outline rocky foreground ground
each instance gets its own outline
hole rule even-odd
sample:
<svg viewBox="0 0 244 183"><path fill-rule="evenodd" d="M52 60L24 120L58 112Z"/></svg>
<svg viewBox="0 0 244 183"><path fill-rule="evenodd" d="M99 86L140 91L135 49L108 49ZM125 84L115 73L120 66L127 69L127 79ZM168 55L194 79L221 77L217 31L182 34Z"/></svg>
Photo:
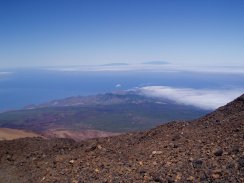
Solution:
<svg viewBox="0 0 244 183"><path fill-rule="evenodd" d="M211 182L221 183L230 182L244 183L244 94L241 97L210 114L200 119L189 122L171 122L146 132L134 133L113 137L103 138L80 142L76 142L68 139L59 139L47 140L39 138L29 138L0 142L0 183L20 183L24 182L29 183L45 182L70 183L83 183L110 182L114 183L125 182L166 182L202 182L206 183Z"/></svg>

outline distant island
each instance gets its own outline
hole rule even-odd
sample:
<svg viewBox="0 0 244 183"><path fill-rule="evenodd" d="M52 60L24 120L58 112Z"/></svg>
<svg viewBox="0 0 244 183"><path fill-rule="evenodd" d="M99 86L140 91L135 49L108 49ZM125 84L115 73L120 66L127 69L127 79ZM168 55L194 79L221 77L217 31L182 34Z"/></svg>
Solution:
<svg viewBox="0 0 244 183"><path fill-rule="evenodd" d="M107 64L103 64L100 66L126 66L130 64L125 63L109 63Z"/></svg>
<svg viewBox="0 0 244 183"><path fill-rule="evenodd" d="M165 61L147 61L149 62L145 62L142 64L155 65L162 65L171 64L169 62Z"/></svg>

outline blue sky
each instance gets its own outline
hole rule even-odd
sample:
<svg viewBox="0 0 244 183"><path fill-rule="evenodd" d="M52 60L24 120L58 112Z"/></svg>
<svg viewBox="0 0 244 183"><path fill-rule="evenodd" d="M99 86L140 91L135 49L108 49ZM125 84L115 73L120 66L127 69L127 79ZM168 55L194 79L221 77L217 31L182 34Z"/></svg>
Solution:
<svg viewBox="0 0 244 183"><path fill-rule="evenodd" d="M244 57L244 1L239 0L151 0L50 0L0 0L0 67L24 67L81 65L115 63L121 63L125 62L131 64L159 60L167 61L174 64L191 65L243 65Z"/></svg>

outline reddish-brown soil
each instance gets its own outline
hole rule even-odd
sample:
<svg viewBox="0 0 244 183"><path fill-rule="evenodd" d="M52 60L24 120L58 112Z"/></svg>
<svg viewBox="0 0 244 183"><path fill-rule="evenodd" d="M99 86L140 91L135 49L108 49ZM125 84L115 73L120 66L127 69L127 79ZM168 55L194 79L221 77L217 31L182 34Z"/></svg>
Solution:
<svg viewBox="0 0 244 183"><path fill-rule="evenodd" d="M42 136L36 133L22 130L21 130L6 128L0 128L0 140L11 140L20 138L31 137L40 137Z"/></svg>
<svg viewBox="0 0 244 183"><path fill-rule="evenodd" d="M120 135L120 133L116 133L103 131L95 130L79 130L59 129L54 129L56 128L51 129L41 132L34 132L16 129L4 128L0 128L0 141L3 140L10 140L22 138L31 137L39 137L47 139L58 138L67 138L72 139L78 142L79 141L90 139L105 137L110 137Z"/></svg>
<svg viewBox="0 0 244 183"><path fill-rule="evenodd" d="M30 183L43 182L72 183L92 183L109 182L114 183L125 182L164 182L202 182L206 183L213 182L220 183L231 182L244 183L244 94L241 97L210 114L200 119L189 122L172 122L158 127L147 132L133 133L112 137L102 138L79 142L67 139L55 139L47 140L39 138L27 138L0 142L0 183Z"/></svg>
<svg viewBox="0 0 244 183"><path fill-rule="evenodd" d="M47 138L69 138L74 140L77 141L85 140L89 139L105 137L109 137L119 135L119 133L115 133L103 131L95 130L77 130L59 129L49 129L51 130L47 130L41 133L42 135L43 136Z"/></svg>

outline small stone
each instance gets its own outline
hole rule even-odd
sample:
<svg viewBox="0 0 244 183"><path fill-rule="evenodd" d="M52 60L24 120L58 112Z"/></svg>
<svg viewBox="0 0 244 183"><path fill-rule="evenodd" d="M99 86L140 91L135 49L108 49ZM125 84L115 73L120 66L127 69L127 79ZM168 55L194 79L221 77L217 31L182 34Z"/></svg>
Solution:
<svg viewBox="0 0 244 183"><path fill-rule="evenodd" d="M70 160L69 163L72 164L75 162L74 160Z"/></svg>
<svg viewBox="0 0 244 183"><path fill-rule="evenodd" d="M236 132L239 132L240 130L241 129L237 128L232 131Z"/></svg>
<svg viewBox="0 0 244 183"><path fill-rule="evenodd" d="M102 149L102 146L100 145L97 146L98 149Z"/></svg>
<svg viewBox="0 0 244 183"><path fill-rule="evenodd" d="M154 182L158 182L163 183L163 179L161 178L160 174L156 173L152 175L153 179Z"/></svg>
<svg viewBox="0 0 244 183"><path fill-rule="evenodd" d="M180 139L182 137L179 135L175 135L174 137L173 135L172 141L175 141Z"/></svg>
<svg viewBox="0 0 244 183"><path fill-rule="evenodd" d="M163 182L162 178L158 177L154 177L153 180L156 182L163 183Z"/></svg>
<svg viewBox="0 0 244 183"><path fill-rule="evenodd" d="M146 170L142 169L144 170L140 170L139 173L141 174L145 174L146 172Z"/></svg>
<svg viewBox="0 0 244 183"><path fill-rule="evenodd" d="M174 183L175 181L171 178L167 178L167 182L170 183Z"/></svg>
<svg viewBox="0 0 244 183"><path fill-rule="evenodd" d="M213 170L211 177L215 179L219 179L221 175L221 170Z"/></svg>
<svg viewBox="0 0 244 183"><path fill-rule="evenodd" d="M162 151L152 151L152 155L161 154L162 154Z"/></svg>
<svg viewBox="0 0 244 183"><path fill-rule="evenodd" d="M176 144L175 145L174 143L173 148L178 148L180 146Z"/></svg>
<svg viewBox="0 0 244 183"><path fill-rule="evenodd" d="M192 176L190 176L186 179L189 181L193 181L194 179L194 177Z"/></svg>
<svg viewBox="0 0 244 183"><path fill-rule="evenodd" d="M188 160L191 162L195 161L194 160L192 157Z"/></svg>
<svg viewBox="0 0 244 183"><path fill-rule="evenodd" d="M164 165L169 166L173 163L169 161L167 162L166 163L166 164Z"/></svg>
<svg viewBox="0 0 244 183"><path fill-rule="evenodd" d="M243 168L244 166L244 157L240 157L238 160L238 166L239 168Z"/></svg>
<svg viewBox="0 0 244 183"><path fill-rule="evenodd" d="M11 155L7 155L7 158L5 158L9 161L12 161L13 160Z"/></svg>
<svg viewBox="0 0 244 183"><path fill-rule="evenodd" d="M232 163L229 163L226 165L226 169L232 169L236 166Z"/></svg>
<svg viewBox="0 0 244 183"><path fill-rule="evenodd" d="M181 174L178 173L175 178L175 180L176 182L180 180L181 180L182 177Z"/></svg>
<svg viewBox="0 0 244 183"><path fill-rule="evenodd" d="M212 178L216 179L220 178L220 175L215 173L213 173L212 176Z"/></svg>
<svg viewBox="0 0 244 183"><path fill-rule="evenodd" d="M208 177L206 173L204 172L200 172L199 174L200 178L200 182L204 182L208 180Z"/></svg>
<svg viewBox="0 0 244 183"><path fill-rule="evenodd" d="M192 163L193 167L196 168L201 168L203 163L203 161L201 160L194 160Z"/></svg>
<svg viewBox="0 0 244 183"><path fill-rule="evenodd" d="M223 152L223 150L222 149L218 149L214 151L214 155L217 156L222 156Z"/></svg>
<svg viewBox="0 0 244 183"><path fill-rule="evenodd" d="M239 147L240 146L236 146L232 147L232 151L231 149L232 153L237 154L240 152Z"/></svg>
<svg viewBox="0 0 244 183"><path fill-rule="evenodd" d="M86 150L87 152L92 151L93 151L98 147L95 145L93 145Z"/></svg>
<svg viewBox="0 0 244 183"><path fill-rule="evenodd" d="M151 178L150 177L146 175L142 178L147 181Z"/></svg>

